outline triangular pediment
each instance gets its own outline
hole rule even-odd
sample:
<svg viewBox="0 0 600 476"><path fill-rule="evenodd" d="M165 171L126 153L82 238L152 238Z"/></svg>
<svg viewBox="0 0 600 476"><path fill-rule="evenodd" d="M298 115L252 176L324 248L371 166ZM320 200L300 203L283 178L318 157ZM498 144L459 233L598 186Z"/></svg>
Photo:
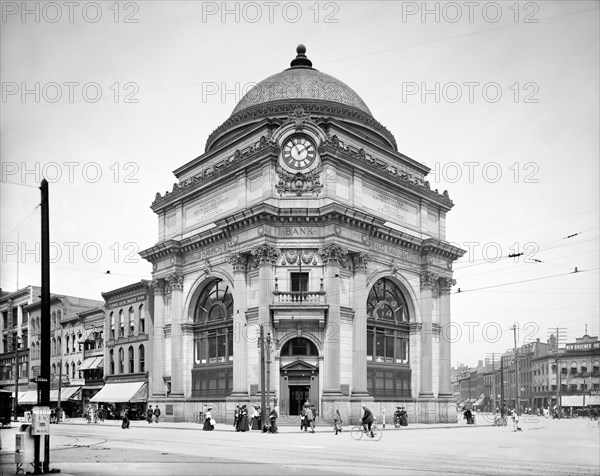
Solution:
<svg viewBox="0 0 600 476"><path fill-rule="evenodd" d="M314 372L318 371L318 367L304 361L300 360L295 360L297 361L292 362L281 367L281 372L285 373L290 372L299 371L310 372Z"/></svg>

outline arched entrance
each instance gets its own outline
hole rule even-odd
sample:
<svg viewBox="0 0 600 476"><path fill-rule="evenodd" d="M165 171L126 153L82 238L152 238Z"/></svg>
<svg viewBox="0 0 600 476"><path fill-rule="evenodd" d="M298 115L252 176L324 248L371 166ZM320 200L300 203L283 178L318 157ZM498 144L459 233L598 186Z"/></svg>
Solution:
<svg viewBox="0 0 600 476"><path fill-rule="evenodd" d="M280 410L281 415L298 416L304 403L309 402L318 410L319 392L319 382L318 351L316 345L311 341L303 337L295 337L283 344L280 354L281 361L280 374L280 393L281 397Z"/></svg>

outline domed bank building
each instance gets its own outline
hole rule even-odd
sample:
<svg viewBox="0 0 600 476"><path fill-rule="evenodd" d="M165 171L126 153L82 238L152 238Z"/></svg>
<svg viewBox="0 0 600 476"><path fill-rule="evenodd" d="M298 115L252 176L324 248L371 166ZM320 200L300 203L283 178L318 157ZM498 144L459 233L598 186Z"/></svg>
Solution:
<svg viewBox="0 0 600 476"><path fill-rule="evenodd" d="M151 207L159 220L159 241L140 255L153 264L154 310L154 334L148 403L161 406L166 420L185 420L210 406L216 421L231 422L236 404L261 404L261 342L266 356L265 386L271 406L278 405L280 420L297 418L305 401L313 405L319 418L329 420L337 407L347 423L359 419L364 402L381 421L384 410L389 419L397 406L405 406L412 422L457 421L450 381L451 353L449 335L452 263L465 252L445 241L446 215L453 205L446 191L442 195L428 186L426 166L398 152L394 136L374 118L361 97L343 82L315 69L301 44L289 68L258 83L239 102L229 118L208 137L205 153L173 171L178 180L164 196L158 193Z"/></svg>

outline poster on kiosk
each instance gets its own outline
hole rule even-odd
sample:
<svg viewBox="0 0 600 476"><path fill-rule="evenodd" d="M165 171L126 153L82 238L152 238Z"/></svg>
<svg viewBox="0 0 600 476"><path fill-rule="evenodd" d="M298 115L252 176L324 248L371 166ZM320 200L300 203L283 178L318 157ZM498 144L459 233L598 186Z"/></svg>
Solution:
<svg viewBox="0 0 600 476"><path fill-rule="evenodd" d="M50 425L50 408L46 406L37 406L33 407L32 414L32 422L30 431L32 435L47 435L51 432L49 431Z"/></svg>

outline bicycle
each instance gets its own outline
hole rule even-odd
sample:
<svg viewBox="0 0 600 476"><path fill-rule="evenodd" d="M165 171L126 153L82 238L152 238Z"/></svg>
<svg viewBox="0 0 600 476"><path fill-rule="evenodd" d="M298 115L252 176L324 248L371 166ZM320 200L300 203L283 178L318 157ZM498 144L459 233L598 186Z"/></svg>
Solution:
<svg viewBox="0 0 600 476"><path fill-rule="evenodd" d="M362 425L358 425L353 427L350 432L353 439L357 441L361 439L365 434L369 438L379 442L382 436L382 431L380 427L374 421L371 427L371 432L366 431Z"/></svg>

